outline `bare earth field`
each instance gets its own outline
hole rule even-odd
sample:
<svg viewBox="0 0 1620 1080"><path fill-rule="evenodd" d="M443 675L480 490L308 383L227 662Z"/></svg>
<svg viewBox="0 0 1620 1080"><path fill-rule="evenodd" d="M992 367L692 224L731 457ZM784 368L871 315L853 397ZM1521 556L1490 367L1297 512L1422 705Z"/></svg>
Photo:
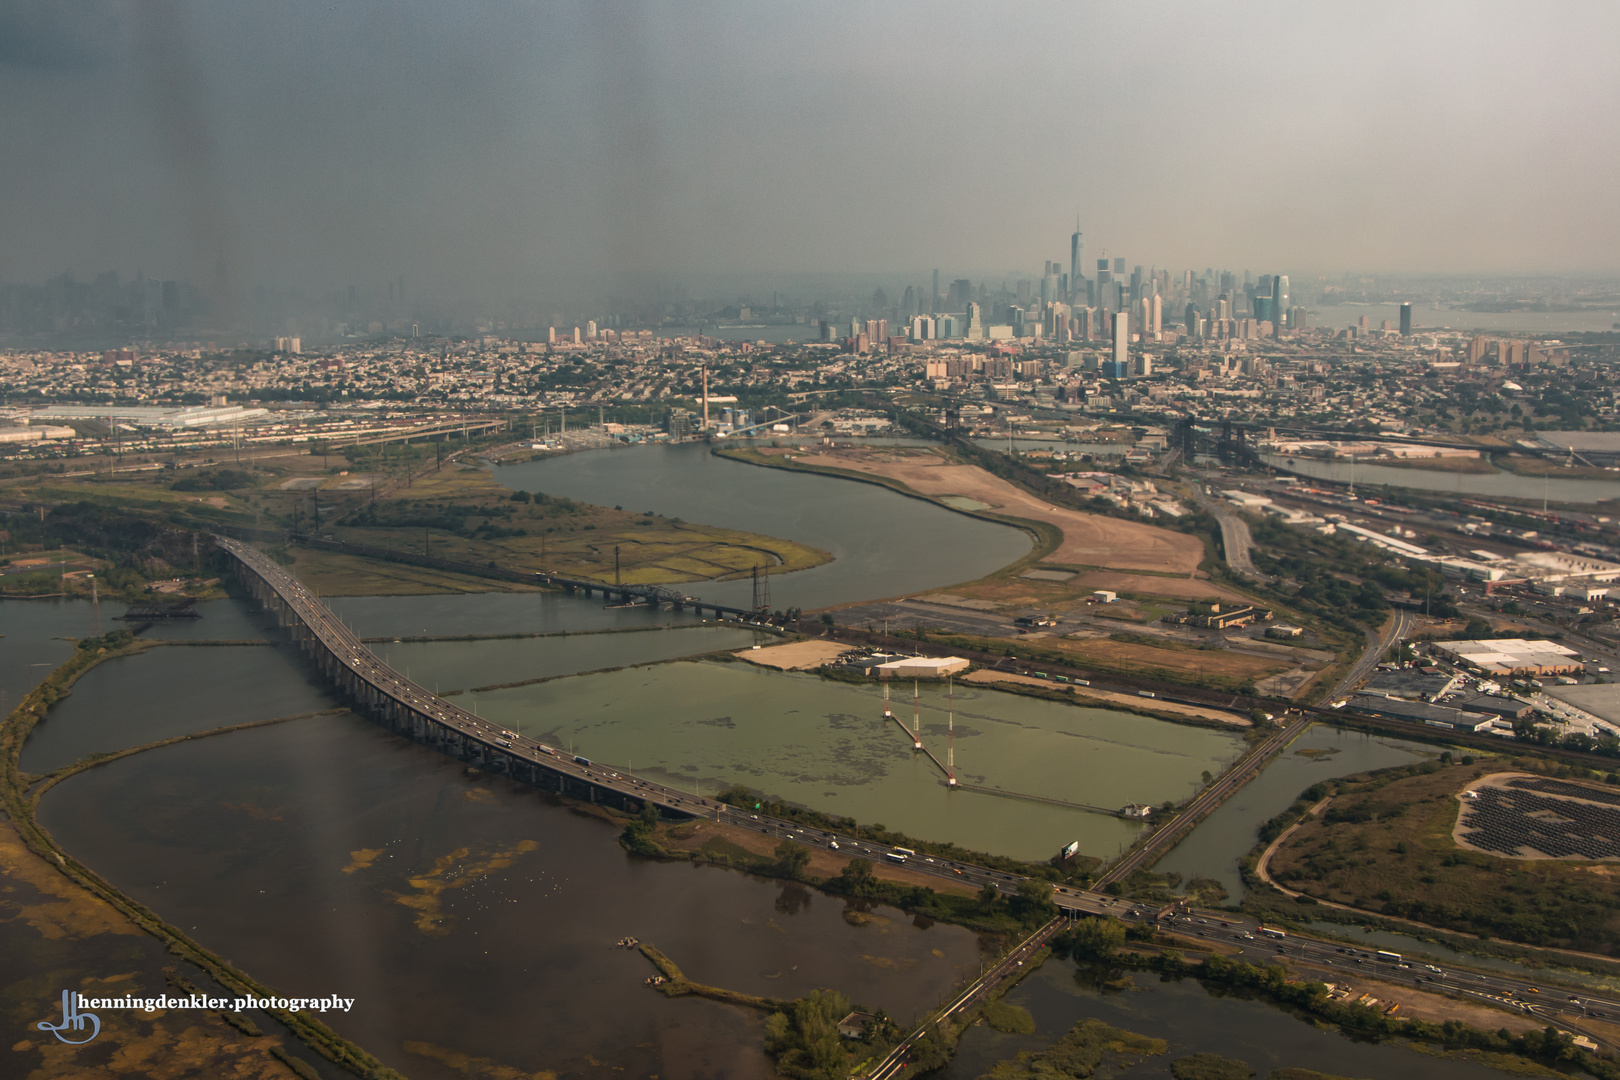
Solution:
<svg viewBox="0 0 1620 1080"><path fill-rule="evenodd" d="M1199 601L1214 597L1242 604L1251 603L1248 599L1226 587L1210 582L1193 579L1098 571L1093 571L1073 579L1069 584L1084 591L1107 590L1122 594L1143 594L1190 601Z"/></svg>
<svg viewBox="0 0 1620 1080"><path fill-rule="evenodd" d="M999 513L1047 523L1062 531L1064 542L1045 562L1064 565L1152 571L1193 576L1205 552L1199 539L1145 524L1054 507L975 466L954 464L933 453L908 455L860 448L834 450L794 456L794 460L810 465L854 471L899 481L918 493L932 497L959 496L974 499Z"/></svg>
<svg viewBox="0 0 1620 1080"><path fill-rule="evenodd" d="M1252 722L1247 718L1218 709L1197 707L1158 699L1148 701L1137 696L1080 686L1073 691L1077 696L1098 701L1138 707L1150 707L1153 711L1201 718L1241 727L1252 727ZM981 669L963 676L961 681L985 684L1008 683L1038 686L1049 690L1059 688L1064 685L1027 676Z"/></svg>
<svg viewBox="0 0 1620 1080"><path fill-rule="evenodd" d="M835 641L816 640L805 640L739 651L733 654L742 659L762 666L785 670L805 670L817 668L833 661L850 648Z"/></svg>

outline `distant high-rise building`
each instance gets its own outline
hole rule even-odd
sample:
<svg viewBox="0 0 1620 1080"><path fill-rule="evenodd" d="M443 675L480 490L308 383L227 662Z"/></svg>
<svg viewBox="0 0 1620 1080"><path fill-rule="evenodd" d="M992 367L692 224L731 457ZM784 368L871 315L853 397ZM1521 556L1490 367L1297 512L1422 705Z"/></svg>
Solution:
<svg viewBox="0 0 1620 1080"><path fill-rule="evenodd" d="M940 292L940 271L936 268L933 272L932 297L929 306L930 314L940 310L941 299Z"/></svg>
<svg viewBox="0 0 1620 1080"><path fill-rule="evenodd" d="M965 336L967 340L974 341L983 340L985 335L981 314L981 306L975 302L970 302L967 306L967 324L965 330Z"/></svg>
<svg viewBox="0 0 1620 1080"><path fill-rule="evenodd" d="M1045 336L1051 341L1058 343L1066 343L1069 338L1069 314L1067 306L1058 301L1045 306Z"/></svg>
<svg viewBox="0 0 1620 1080"><path fill-rule="evenodd" d="M1114 318L1113 360L1123 371L1127 362L1129 353L1130 319L1129 313L1125 311L1119 311Z"/></svg>
<svg viewBox="0 0 1620 1080"><path fill-rule="evenodd" d="M1189 302L1184 309L1184 325L1189 336L1197 337L1197 326L1200 316L1198 309L1194 303Z"/></svg>
<svg viewBox="0 0 1620 1080"><path fill-rule="evenodd" d="M1075 294L1084 287L1081 283L1083 278L1083 269L1081 261L1083 242L1078 220L1076 230L1071 237L1071 251L1069 285L1071 303L1076 299Z"/></svg>
<svg viewBox="0 0 1620 1080"><path fill-rule="evenodd" d="M1153 334L1158 336L1162 331L1162 297L1155 293L1151 298L1151 319L1150 326Z"/></svg>
<svg viewBox="0 0 1620 1080"><path fill-rule="evenodd" d="M1399 323L1400 333L1402 337L1410 336L1412 332L1412 309L1410 303L1401 303L1399 311Z"/></svg>
<svg viewBox="0 0 1620 1080"><path fill-rule="evenodd" d="M598 327L596 321L592 320L587 322L585 334L587 341L593 341L597 340L598 334Z"/></svg>
<svg viewBox="0 0 1620 1080"><path fill-rule="evenodd" d="M973 299L973 293L970 279L958 279L951 284L950 310L954 312L959 310L965 312L967 303Z"/></svg>
<svg viewBox="0 0 1620 1080"><path fill-rule="evenodd" d="M1284 275L1277 275L1273 278L1272 289L1272 303L1273 337L1279 337L1289 312L1290 302L1288 277Z"/></svg>
<svg viewBox="0 0 1620 1080"><path fill-rule="evenodd" d="M1116 278L1124 274L1125 270L1125 259L1122 257L1117 257L1113 259L1113 272Z"/></svg>

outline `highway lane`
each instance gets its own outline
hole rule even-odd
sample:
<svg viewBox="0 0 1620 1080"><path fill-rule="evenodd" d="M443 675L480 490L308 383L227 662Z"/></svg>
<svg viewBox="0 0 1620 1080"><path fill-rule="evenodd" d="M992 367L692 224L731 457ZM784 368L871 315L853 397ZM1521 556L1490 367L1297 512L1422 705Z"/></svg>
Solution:
<svg viewBox="0 0 1620 1080"><path fill-rule="evenodd" d="M1344 697L1371 674L1390 648L1410 634L1416 625L1416 615L1404 609L1394 609L1392 619L1369 644L1351 670L1334 688L1328 697L1328 701L1336 701Z"/></svg>
<svg viewBox="0 0 1620 1080"><path fill-rule="evenodd" d="M1218 497L1207 494L1204 488L1194 486L1195 498L1201 508L1215 517L1222 531L1222 543L1226 561L1230 569L1255 580L1268 581L1269 577L1260 573L1254 565L1251 558L1252 538L1247 522L1231 507Z"/></svg>
<svg viewBox="0 0 1620 1080"><path fill-rule="evenodd" d="M568 755L504 729L442 699L405 678L378 657L296 578L256 549L221 536L215 541L265 580L327 648L371 687L494 752L536 761L547 768L684 815L710 818L763 834L866 859L880 865L891 861L892 849L862 839L754 813L618 771L615 767ZM1620 999L1541 987L1527 978L1504 974L1423 969L1380 961L1327 941L1291 935L1271 945L1271 956L1283 954L1328 969L1353 971L1416 987L1430 983L1481 1001L1546 1016L1572 1030L1580 1018L1620 1019ZM1173 824L1112 868L1090 889L1057 886L1052 899L1067 915L1112 915L1130 923L1153 919L1156 912L1097 890L1147 864L1179 831ZM1257 922L1227 913L1195 912L1171 922L1178 932L1233 944L1255 962L1267 957ZM989 885L1011 894L1026 877L962 862L919 855L904 858L906 870L975 889ZM1309 722L1302 717L1285 726L1187 806L1184 818L1223 798ZM1383 636L1390 639L1404 631L1399 619ZM985 990L994 983L981 979L976 985ZM994 971L1009 972L1003 960ZM1056 933L1056 923L1041 928Z"/></svg>

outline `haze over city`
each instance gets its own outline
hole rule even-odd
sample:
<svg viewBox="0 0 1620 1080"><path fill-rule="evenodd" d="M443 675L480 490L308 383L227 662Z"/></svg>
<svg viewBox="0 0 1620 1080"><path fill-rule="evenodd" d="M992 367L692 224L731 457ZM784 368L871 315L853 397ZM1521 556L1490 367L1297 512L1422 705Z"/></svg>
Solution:
<svg viewBox="0 0 1620 1080"><path fill-rule="evenodd" d="M498 301L509 297L812 282L820 275L1038 272L1079 221L1088 250L1177 269L1210 265L1327 273L1599 274L1614 270L1620 208L1608 187L1619 168L1617 10L1611 5L1360 4L1329 11L1288 5L855 5L639 4L449 5L187 4L8 3L0 13L0 139L8 149L0 196L12 208L0 230L0 283L113 270L188 281L222 300L259 286L314 292L407 279L413 295Z"/></svg>
<svg viewBox="0 0 1620 1080"><path fill-rule="evenodd" d="M731 3L0 0L0 1047L0 1073L36 1079L451 1080L939 1080L1103 1076L1189 1080L1487 1080L1504 1075L1620 1078L1620 266L1618 6L1593 3Z"/></svg>

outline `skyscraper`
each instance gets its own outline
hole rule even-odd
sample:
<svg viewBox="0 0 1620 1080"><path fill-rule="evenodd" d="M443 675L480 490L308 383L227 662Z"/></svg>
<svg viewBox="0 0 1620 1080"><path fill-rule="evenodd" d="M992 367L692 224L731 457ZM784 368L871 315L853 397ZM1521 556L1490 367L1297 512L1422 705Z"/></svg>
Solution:
<svg viewBox="0 0 1620 1080"><path fill-rule="evenodd" d="M1069 284L1071 301L1084 286L1082 283L1083 271L1081 260L1082 250L1082 236L1077 218L1076 230L1071 237L1071 252Z"/></svg>
<svg viewBox="0 0 1620 1080"><path fill-rule="evenodd" d="M1273 280L1273 337L1279 337L1289 311L1290 304L1288 276L1284 275L1277 275Z"/></svg>
<svg viewBox="0 0 1620 1080"><path fill-rule="evenodd" d="M1400 306L1399 317L1399 323L1400 333L1403 337L1410 336L1412 332L1412 311L1410 303L1402 303Z"/></svg>
<svg viewBox="0 0 1620 1080"><path fill-rule="evenodd" d="M1120 311L1114 317L1114 342L1113 359L1116 366L1115 370L1122 374L1127 370L1126 365L1129 353L1130 317L1128 311Z"/></svg>
<svg viewBox="0 0 1620 1080"><path fill-rule="evenodd" d="M940 271L936 268L933 273L932 297L929 306L930 313L938 312L940 309Z"/></svg>

